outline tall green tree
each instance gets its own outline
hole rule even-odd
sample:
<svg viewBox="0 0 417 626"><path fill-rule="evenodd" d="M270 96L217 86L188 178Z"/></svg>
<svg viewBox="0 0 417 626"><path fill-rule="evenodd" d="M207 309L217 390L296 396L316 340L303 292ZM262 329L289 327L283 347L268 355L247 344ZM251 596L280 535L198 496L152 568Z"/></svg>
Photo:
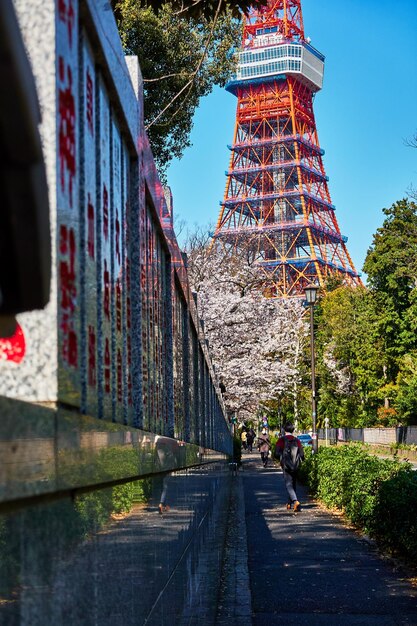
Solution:
<svg viewBox="0 0 417 626"><path fill-rule="evenodd" d="M202 14L196 18L177 10L171 3L163 4L156 13L152 7L143 6L136 0L119 0L116 5L119 29L126 54L137 54L143 76L145 125L159 172L163 176L170 161L174 158L180 158L190 143L190 135L193 124L193 117L201 98L209 94L215 85L224 86L235 69L234 47L239 40L240 26L228 8L207 19Z"/></svg>
<svg viewBox="0 0 417 626"><path fill-rule="evenodd" d="M399 373L397 379L397 393L395 401L395 408L399 417L399 421L404 424L417 424L417 351L407 354L401 359Z"/></svg>
<svg viewBox="0 0 417 626"><path fill-rule="evenodd" d="M319 414L321 418L328 417L333 426L361 426L375 421L377 408L380 403L380 389L383 379L383 370L380 356L381 348L381 341L375 325L375 314L369 292L364 288L358 287L354 288L342 286L330 292L322 298L317 315L317 333L319 388Z"/></svg>
<svg viewBox="0 0 417 626"><path fill-rule="evenodd" d="M394 382L399 371L400 359L408 352L417 349L417 337L416 333L417 313L417 204L407 199L402 199L383 211L386 217L382 226L374 236L372 245L368 251L363 270L367 273L369 286L373 297L375 310L378 314L376 322L379 334L384 340L385 374L388 382Z"/></svg>
<svg viewBox="0 0 417 626"><path fill-rule="evenodd" d="M192 18L197 20L203 17L209 20L214 18L216 14L222 15L226 12L230 12L235 17L239 19L242 13L247 14L253 4L253 0L218 0L215 2L212 0L134 0L140 6L146 6L152 8L157 14L168 3L174 12L188 18ZM119 17L119 10L120 0L110 0L111 5L115 13L116 17ZM257 0L257 5L265 6L269 0Z"/></svg>
<svg viewBox="0 0 417 626"><path fill-rule="evenodd" d="M417 204L405 199L395 203L388 209L384 209L385 220L374 236L365 261L364 270L368 276L369 289L359 288L352 289L335 285L322 300L317 316L320 390L319 414L329 417L332 424L356 426L388 425L395 423L417 423L417 402L415 398L417 381Z"/></svg>

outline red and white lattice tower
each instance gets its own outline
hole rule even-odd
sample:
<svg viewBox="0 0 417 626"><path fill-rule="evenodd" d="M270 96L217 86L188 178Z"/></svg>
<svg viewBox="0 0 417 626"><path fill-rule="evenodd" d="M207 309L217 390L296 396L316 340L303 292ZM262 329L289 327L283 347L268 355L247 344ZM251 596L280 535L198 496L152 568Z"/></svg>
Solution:
<svg viewBox="0 0 417 626"><path fill-rule="evenodd" d="M323 85L324 56L313 48L304 35L301 0L269 0L266 6L253 8L245 19L242 42L235 79L226 88L238 98L235 132L225 193L214 237L232 250L248 244L265 275L265 293L273 297L301 296L306 285L314 282L323 288L330 277L339 277L343 283L353 285L361 284L346 247L346 238L341 235L330 196L322 158L324 153L319 144L313 109L313 96Z"/></svg>

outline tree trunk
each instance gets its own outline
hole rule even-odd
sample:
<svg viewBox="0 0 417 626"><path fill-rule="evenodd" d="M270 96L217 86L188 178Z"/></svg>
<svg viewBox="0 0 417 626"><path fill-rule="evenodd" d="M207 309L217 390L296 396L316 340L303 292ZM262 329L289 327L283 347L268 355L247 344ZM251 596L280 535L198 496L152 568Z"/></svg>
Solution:
<svg viewBox="0 0 417 626"><path fill-rule="evenodd" d="M385 409L389 409L390 407L390 402L388 397L385 397L384 400L384 407ZM387 369L386 365L383 365L383 375L385 382L387 379Z"/></svg>

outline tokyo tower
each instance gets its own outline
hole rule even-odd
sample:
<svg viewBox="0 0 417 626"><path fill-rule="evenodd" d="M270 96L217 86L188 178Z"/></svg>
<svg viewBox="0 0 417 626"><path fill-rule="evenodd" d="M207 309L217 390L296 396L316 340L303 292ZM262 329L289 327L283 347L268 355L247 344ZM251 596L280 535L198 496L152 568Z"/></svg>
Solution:
<svg viewBox="0 0 417 626"><path fill-rule="evenodd" d="M329 277L340 277L342 284L357 285L361 283L346 247L346 238L341 235L330 196L322 158L324 153L319 144L313 109L313 95L322 88L324 58L304 36L301 0L268 0L268 5L251 9L245 20L236 76L225 88L238 98L235 130L224 198L213 238L233 250L248 245L265 277L265 294L271 297L304 296L304 287L312 282L324 288Z"/></svg>

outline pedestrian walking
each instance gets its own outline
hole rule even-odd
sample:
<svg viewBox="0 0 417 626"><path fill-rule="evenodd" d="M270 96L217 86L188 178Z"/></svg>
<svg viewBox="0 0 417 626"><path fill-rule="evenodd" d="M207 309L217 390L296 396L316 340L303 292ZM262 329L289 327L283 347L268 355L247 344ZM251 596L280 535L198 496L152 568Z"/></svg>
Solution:
<svg viewBox="0 0 417 626"><path fill-rule="evenodd" d="M243 430L241 434L241 439L242 445L245 451L247 450L247 434L246 430Z"/></svg>
<svg viewBox="0 0 417 626"><path fill-rule="evenodd" d="M264 467L267 467L268 458L269 454L269 450L271 449L271 444L267 434L267 430L264 428L262 432L260 436L259 434L257 446L259 451L261 455L261 459Z"/></svg>
<svg viewBox="0 0 417 626"><path fill-rule="evenodd" d="M300 440L293 435L294 430L294 426L290 421L284 425L284 435L279 438L276 444L274 455L279 461L282 469L286 488L288 495L288 499L286 507L288 511L293 507L294 512L300 511L301 506L296 493L296 485L297 473L300 465L304 458L304 451Z"/></svg>
<svg viewBox="0 0 417 626"><path fill-rule="evenodd" d="M249 452L251 453L253 448L253 443L256 435L254 430L251 427L247 433L247 447Z"/></svg>

